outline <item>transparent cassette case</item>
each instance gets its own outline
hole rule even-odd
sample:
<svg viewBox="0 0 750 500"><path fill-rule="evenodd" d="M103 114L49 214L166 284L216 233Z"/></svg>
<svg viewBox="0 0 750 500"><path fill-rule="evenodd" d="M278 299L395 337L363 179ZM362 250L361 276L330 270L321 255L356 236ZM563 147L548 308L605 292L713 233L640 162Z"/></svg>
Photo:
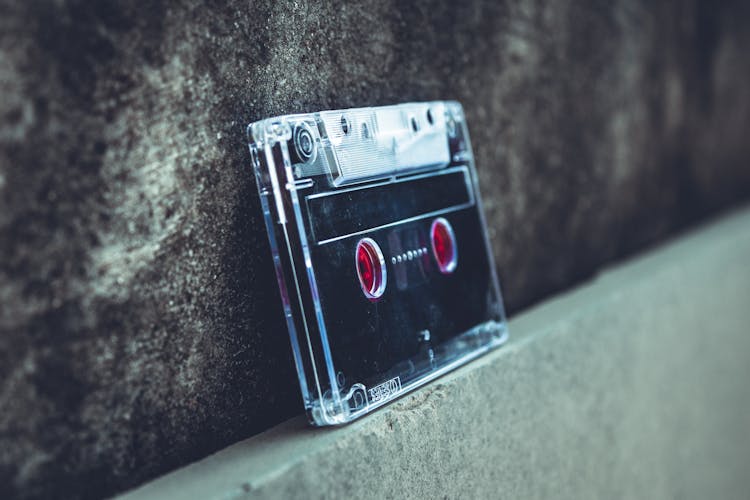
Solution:
<svg viewBox="0 0 750 500"><path fill-rule="evenodd" d="M459 103L437 101L283 116L255 122L248 127L250 150L304 402L310 421L316 425L344 424L502 344L508 335L495 268L489 248L472 153L463 111Z"/></svg>

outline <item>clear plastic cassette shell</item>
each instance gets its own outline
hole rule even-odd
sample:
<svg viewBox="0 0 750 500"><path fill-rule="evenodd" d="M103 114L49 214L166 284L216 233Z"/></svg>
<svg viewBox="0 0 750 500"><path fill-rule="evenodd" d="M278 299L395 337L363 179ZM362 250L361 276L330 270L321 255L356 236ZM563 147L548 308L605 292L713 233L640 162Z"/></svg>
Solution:
<svg viewBox="0 0 750 500"><path fill-rule="evenodd" d="M248 127L250 150L305 407L313 425L344 424L502 344L507 336L505 317L479 196L476 173L463 110L458 102L437 101L283 116L255 122Z"/></svg>

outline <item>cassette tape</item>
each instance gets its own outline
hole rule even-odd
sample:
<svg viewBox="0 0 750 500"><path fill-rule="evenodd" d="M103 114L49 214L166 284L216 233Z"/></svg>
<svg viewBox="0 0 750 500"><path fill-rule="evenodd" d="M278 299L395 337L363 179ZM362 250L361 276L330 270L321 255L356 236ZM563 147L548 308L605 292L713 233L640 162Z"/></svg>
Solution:
<svg viewBox="0 0 750 500"><path fill-rule="evenodd" d="M343 424L363 415L502 344L507 336L505 316L482 211L473 157L462 107L458 103L441 101L281 116L252 123L248 128L250 151L305 408L314 425Z"/></svg>

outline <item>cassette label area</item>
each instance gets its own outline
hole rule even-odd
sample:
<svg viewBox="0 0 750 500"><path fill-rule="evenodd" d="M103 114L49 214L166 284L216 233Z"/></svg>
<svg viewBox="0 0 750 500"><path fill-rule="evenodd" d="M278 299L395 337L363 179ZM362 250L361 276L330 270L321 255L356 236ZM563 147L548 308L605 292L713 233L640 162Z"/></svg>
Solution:
<svg viewBox="0 0 750 500"><path fill-rule="evenodd" d="M319 426L345 423L364 414L505 342L507 331L500 291L487 239L470 143L462 108L458 103L437 101L286 116L264 120L249 125L250 148L304 402L310 421Z"/></svg>

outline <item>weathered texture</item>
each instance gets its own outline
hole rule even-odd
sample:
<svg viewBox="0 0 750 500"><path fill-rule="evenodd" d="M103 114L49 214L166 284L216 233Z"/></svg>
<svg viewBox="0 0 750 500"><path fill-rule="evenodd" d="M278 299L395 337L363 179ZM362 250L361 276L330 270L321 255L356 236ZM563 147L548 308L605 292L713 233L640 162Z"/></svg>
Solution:
<svg viewBox="0 0 750 500"><path fill-rule="evenodd" d="M346 428L325 432L309 432L300 417L129 493L122 500L181 499L191 495L202 499L449 498L538 499L747 499L750 486L750 338L747 326L750 322L750 208L744 212L602 275L598 280L521 315L509 323L513 334L507 346Z"/></svg>
<svg viewBox="0 0 750 500"><path fill-rule="evenodd" d="M750 127L750 36L747 4L737 1L709 7L703 2L494 2L333 2L317 6L299 2L240 2L211 6L195 2L5 2L0 3L0 479L1 495L88 497L120 490L254 433L299 412L299 398L244 139L244 124L272 114L451 97L462 101L468 115L499 270L511 311L586 277L602 266L750 193L747 131Z"/></svg>

